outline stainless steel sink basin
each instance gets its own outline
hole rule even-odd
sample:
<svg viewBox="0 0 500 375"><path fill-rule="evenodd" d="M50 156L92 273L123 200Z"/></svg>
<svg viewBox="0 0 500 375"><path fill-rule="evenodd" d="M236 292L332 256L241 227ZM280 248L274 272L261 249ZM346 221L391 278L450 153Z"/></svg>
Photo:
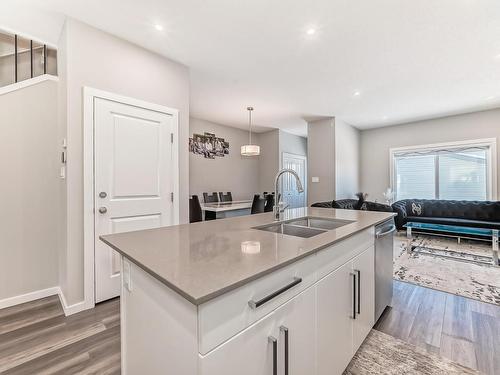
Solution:
<svg viewBox="0 0 500 375"><path fill-rule="evenodd" d="M274 223L254 228L255 229L276 233L288 235L305 238L309 238L322 233L327 232L324 230L302 226L288 224L286 223Z"/></svg>
<svg viewBox="0 0 500 375"><path fill-rule="evenodd" d="M329 230L332 230L351 223L354 221L335 219L330 219L311 217L300 218L291 220L284 222L278 222L256 227L254 229L305 238L309 238L325 232Z"/></svg>
<svg viewBox="0 0 500 375"><path fill-rule="evenodd" d="M349 220L333 219L329 219L312 217L305 217L286 222L293 225L298 225L308 227L328 230L332 230L354 222Z"/></svg>

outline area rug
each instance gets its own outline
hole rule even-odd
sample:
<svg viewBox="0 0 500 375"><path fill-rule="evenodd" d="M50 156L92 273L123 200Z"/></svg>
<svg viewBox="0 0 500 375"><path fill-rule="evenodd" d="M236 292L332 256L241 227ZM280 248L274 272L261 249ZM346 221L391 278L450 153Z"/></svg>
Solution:
<svg viewBox="0 0 500 375"><path fill-rule="evenodd" d="M465 367L432 353L428 353L425 349L419 348L415 346L378 331L372 330L362 345L345 371L343 375L371 375L376 374L399 375L432 375L479 374L479 372Z"/></svg>
<svg viewBox="0 0 500 375"><path fill-rule="evenodd" d="M411 283L493 304L500 305L500 267L471 263L453 259L445 258L439 255L446 255L468 259L479 260L486 256L491 256L491 244L477 241L470 241L464 240L459 244L456 239L452 239L432 236L416 235L412 241L412 245L417 247L416 251L410 254L406 252L407 242L405 236L398 234L395 239L394 279ZM420 246L434 248L427 254L417 252Z"/></svg>

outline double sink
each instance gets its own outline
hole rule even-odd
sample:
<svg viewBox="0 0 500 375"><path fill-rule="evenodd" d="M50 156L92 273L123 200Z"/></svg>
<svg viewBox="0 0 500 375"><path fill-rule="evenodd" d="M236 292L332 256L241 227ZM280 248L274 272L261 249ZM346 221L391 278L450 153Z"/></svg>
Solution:
<svg viewBox="0 0 500 375"><path fill-rule="evenodd" d="M253 229L261 230L269 232L304 238L309 238L343 226L354 222L355 221L336 219L329 219L306 216L306 217L299 218L282 222L278 222L255 227Z"/></svg>

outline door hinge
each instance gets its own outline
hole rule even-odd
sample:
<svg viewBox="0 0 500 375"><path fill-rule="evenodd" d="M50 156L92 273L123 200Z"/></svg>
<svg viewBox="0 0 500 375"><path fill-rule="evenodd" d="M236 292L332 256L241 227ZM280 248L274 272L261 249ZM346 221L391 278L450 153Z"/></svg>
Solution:
<svg viewBox="0 0 500 375"><path fill-rule="evenodd" d="M171 133L171 142L173 145L174 141L174 135L175 134Z"/></svg>
<svg viewBox="0 0 500 375"><path fill-rule="evenodd" d="M174 202L174 194L172 191L170 195L171 195L171 202Z"/></svg>

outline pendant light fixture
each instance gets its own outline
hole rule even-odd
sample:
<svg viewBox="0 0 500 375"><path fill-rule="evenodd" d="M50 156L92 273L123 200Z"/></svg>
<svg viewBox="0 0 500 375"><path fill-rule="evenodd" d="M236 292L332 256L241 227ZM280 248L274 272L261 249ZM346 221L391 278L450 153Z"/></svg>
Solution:
<svg viewBox="0 0 500 375"><path fill-rule="evenodd" d="M252 107L247 107L247 109L249 113L249 144L241 146L241 155L244 156L256 156L260 155L260 146L252 144L252 111L255 109Z"/></svg>

